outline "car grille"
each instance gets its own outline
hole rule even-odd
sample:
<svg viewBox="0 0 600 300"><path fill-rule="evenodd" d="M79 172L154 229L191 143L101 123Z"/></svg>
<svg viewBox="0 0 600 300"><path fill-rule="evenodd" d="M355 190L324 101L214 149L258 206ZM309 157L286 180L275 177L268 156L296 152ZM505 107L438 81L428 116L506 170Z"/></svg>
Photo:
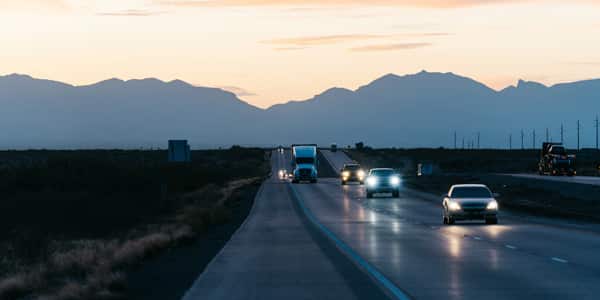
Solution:
<svg viewBox="0 0 600 300"><path fill-rule="evenodd" d="M480 212L485 210L486 208L486 204L478 203L464 203L460 205L462 206L463 211L468 212Z"/></svg>

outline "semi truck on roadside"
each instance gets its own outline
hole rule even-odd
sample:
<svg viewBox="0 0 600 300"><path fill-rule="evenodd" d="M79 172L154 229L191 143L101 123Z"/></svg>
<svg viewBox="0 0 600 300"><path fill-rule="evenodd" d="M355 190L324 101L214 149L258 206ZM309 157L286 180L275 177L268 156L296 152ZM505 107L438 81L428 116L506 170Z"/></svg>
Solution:
<svg viewBox="0 0 600 300"><path fill-rule="evenodd" d="M540 175L565 175L572 176L576 175L575 155L569 155L564 146L560 143L553 143L545 142L542 146L541 156L538 167L538 171Z"/></svg>
<svg viewBox="0 0 600 300"><path fill-rule="evenodd" d="M318 167L317 148L317 144L308 144L296 145L296 144L291 147L292 153L291 157L292 159L291 163L293 168L293 172L292 183L298 183L302 181L306 181L312 183L317 183L318 174L317 167Z"/></svg>

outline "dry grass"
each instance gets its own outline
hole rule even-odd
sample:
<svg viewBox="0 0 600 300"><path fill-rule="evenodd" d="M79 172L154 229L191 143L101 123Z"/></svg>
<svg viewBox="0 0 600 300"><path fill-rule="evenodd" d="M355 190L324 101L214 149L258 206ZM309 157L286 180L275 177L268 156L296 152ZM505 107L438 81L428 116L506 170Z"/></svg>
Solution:
<svg viewBox="0 0 600 300"><path fill-rule="evenodd" d="M225 188L211 185L182 197L186 204L172 219L162 224L148 225L131 230L122 239L65 241L54 241L48 258L44 263L0 280L0 299L15 299L26 296L33 299L56 300L86 299L95 300L122 299L126 281L122 271L132 266L136 265L168 248L194 240L198 234L205 230L209 226L227 221L229 213L225 206L226 200L233 195L236 190L246 185L256 182L259 178L232 181Z"/></svg>

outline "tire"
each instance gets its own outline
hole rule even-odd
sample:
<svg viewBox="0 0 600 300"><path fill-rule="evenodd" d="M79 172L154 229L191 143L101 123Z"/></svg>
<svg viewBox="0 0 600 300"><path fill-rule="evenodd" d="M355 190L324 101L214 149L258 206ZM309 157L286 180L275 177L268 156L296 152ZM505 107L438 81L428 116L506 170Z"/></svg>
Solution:
<svg viewBox="0 0 600 300"><path fill-rule="evenodd" d="M443 218L443 223L444 225L448 225L448 221L446 217L444 215Z"/></svg>
<svg viewBox="0 0 600 300"><path fill-rule="evenodd" d="M456 221L455 220L453 217L449 216L448 219L448 223L446 224L450 225L454 225Z"/></svg>
<svg viewBox="0 0 600 300"><path fill-rule="evenodd" d="M299 183L299 181L294 179L293 178L292 183L295 184Z"/></svg>
<svg viewBox="0 0 600 300"><path fill-rule="evenodd" d="M368 191L367 190L366 197L368 199L374 198L373 197L373 193L372 193Z"/></svg>
<svg viewBox="0 0 600 300"><path fill-rule="evenodd" d="M392 197L394 198L398 198L399 196L399 191L395 191L392 193Z"/></svg>
<svg viewBox="0 0 600 300"><path fill-rule="evenodd" d="M309 183L317 183L317 179L313 179L309 181L311 182Z"/></svg>
<svg viewBox="0 0 600 300"><path fill-rule="evenodd" d="M364 185L364 181L360 181L359 183L360 185Z"/></svg>
<svg viewBox="0 0 600 300"><path fill-rule="evenodd" d="M347 185L347 182L346 181L342 181L341 184L342 185Z"/></svg>
<svg viewBox="0 0 600 300"><path fill-rule="evenodd" d="M497 217L492 217L494 218L486 218L485 223L489 225L498 224L498 220Z"/></svg>

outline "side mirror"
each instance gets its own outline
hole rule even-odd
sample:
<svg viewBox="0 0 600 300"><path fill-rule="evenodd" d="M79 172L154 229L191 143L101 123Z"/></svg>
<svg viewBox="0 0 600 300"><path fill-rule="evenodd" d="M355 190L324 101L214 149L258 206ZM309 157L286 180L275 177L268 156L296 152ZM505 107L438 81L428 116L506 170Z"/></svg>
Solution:
<svg viewBox="0 0 600 300"><path fill-rule="evenodd" d="M449 195L447 194L446 194L442 195L442 197L443 199L448 198L449 198Z"/></svg>
<svg viewBox="0 0 600 300"><path fill-rule="evenodd" d="M496 198L502 197L501 196L501 194L499 193L493 193L493 197Z"/></svg>

